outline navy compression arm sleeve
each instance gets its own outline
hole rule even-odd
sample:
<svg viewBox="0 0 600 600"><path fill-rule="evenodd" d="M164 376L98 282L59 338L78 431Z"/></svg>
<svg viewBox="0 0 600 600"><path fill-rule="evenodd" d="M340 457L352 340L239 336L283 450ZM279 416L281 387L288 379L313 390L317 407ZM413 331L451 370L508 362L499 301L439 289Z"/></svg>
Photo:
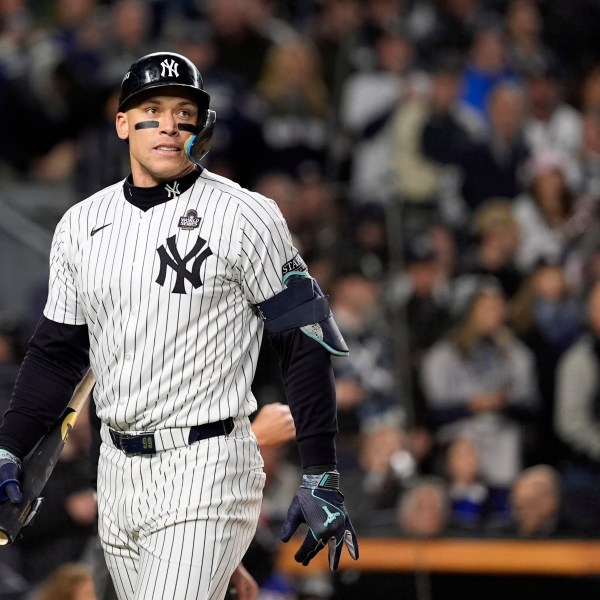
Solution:
<svg viewBox="0 0 600 600"><path fill-rule="evenodd" d="M283 381L288 403L295 421L296 435L302 466L305 468L316 465L336 465L335 437L337 430L337 415L334 379L330 354L324 347L309 338L298 329L293 329L268 337L279 354Z"/></svg>
<svg viewBox="0 0 600 600"><path fill-rule="evenodd" d="M87 326L67 325L54 322L42 317L29 344L29 348L18 375L9 407L6 412L0 430L0 447L7 449L21 459L28 454L39 440L60 415L68 403L76 386L89 363L89 342Z"/></svg>

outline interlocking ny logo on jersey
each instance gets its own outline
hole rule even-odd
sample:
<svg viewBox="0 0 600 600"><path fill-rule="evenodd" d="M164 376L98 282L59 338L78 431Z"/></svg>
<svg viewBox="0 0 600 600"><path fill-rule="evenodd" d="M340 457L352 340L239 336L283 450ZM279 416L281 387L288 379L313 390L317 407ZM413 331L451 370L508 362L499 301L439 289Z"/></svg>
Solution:
<svg viewBox="0 0 600 600"><path fill-rule="evenodd" d="M326 514L328 516L323 524L325 526L327 526L333 522L337 518L342 514L338 511L332 512L328 509L326 505L323 505L322 508Z"/></svg>
<svg viewBox="0 0 600 600"><path fill-rule="evenodd" d="M200 269L204 261L213 254L209 247L204 248L207 243L204 239L199 236L193 248L183 257L181 257L176 245L176 236L174 235L167 239L166 244L167 248L163 245L156 249L161 262L158 276L155 282L162 286L165 282L167 267L172 268L176 274L176 281L171 293L182 294L186 294L185 285L185 280L189 281L195 289L203 285L200 275ZM193 259L191 270L187 271L187 263Z"/></svg>
<svg viewBox="0 0 600 600"><path fill-rule="evenodd" d="M178 63L174 59L168 60L170 59L166 59L161 62L162 71L161 69L161 77L165 77L167 73L169 77L179 77L178 68Z"/></svg>
<svg viewBox="0 0 600 600"><path fill-rule="evenodd" d="M165 187L169 199L174 198L180 195L180 193L179 182L175 181L174 181L172 185L166 184Z"/></svg>

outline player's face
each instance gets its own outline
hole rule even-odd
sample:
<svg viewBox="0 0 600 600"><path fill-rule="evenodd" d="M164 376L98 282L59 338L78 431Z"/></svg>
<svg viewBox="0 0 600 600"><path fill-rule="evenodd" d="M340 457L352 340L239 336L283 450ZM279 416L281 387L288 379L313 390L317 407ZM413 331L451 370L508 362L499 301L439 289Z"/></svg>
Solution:
<svg viewBox="0 0 600 600"><path fill-rule="evenodd" d="M141 187L150 187L182 176L192 171L194 166L187 157L184 150L184 143L192 134L188 131L179 129L179 125L192 126L197 124L198 110L192 96L181 91L159 90L156 95L148 96L126 111L117 114L116 123L117 133L121 139L128 139L133 180L134 185Z"/></svg>

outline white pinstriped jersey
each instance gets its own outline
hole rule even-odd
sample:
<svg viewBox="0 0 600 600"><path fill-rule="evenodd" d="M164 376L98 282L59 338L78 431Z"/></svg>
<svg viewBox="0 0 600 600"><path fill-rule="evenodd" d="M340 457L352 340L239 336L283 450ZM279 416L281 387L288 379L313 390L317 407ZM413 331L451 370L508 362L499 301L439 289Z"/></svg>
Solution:
<svg viewBox="0 0 600 600"><path fill-rule="evenodd" d="M185 427L253 413L257 406L250 390L262 337L262 323L253 306L282 290L282 271L298 257L285 222L275 203L205 169L193 185L179 196L143 212L125 199L122 181L99 192L68 210L57 226L51 250L49 296L43 313L48 319L71 325L88 324L90 340L90 362L98 380L94 394L100 420L119 430L149 431L167 427Z"/></svg>

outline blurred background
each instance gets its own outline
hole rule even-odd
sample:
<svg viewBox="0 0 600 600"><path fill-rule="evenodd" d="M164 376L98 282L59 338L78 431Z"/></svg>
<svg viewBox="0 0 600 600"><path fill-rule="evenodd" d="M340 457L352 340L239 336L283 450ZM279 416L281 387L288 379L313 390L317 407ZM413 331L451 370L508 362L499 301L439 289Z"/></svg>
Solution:
<svg viewBox="0 0 600 600"><path fill-rule="evenodd" d="M360 537L371 539L580 540L588 544L600 537L600 53L600 2L587 0L0 0L0 407L4 412L29 338L43 308L47 286L49 249L54 226L68 207L129 174L127 145L115 136L114 121L121 78L133 60L159 49L183 53L199 67L217 115L216 132L205 166L277 201L309 270L330 297L336 320L351 350L349 359L334 359L339 413L338 455L348 507ZM267 484L260 529L244 563L261 585L261 599L419 598L467 598L548 589L557 596L598 597L598 571L571 578L451 578L424 572L377 575L346 569L334 577L309 568L300 577L280 567L278 532L298 480L299 458L294 445L264 449ZM90 599L88 556L96 538L94 501L89 475L89 424L81 418L46 492L51 501L18 545L0 553L0 599ZM260 404L285 401L275 354L265 343L253 388Z"/></svg>

